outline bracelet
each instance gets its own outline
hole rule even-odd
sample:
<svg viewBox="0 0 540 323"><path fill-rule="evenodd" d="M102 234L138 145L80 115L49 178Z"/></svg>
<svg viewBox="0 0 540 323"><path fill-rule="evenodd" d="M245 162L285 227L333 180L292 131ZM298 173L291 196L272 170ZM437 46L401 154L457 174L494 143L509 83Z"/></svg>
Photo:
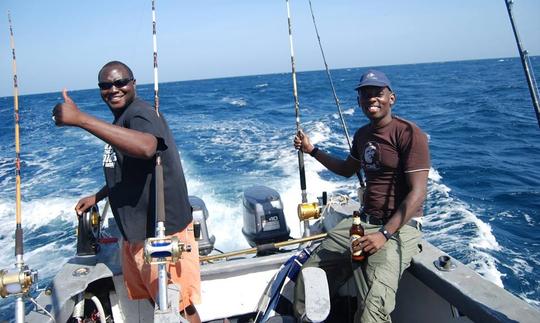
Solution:
<svg viewBox="0 0 540 323"><path fill-rule="evenodd" d="M317 153L319 150L319 148L318 147L314 147L310 153L309 154L313 157L315 157Z"/></svg>

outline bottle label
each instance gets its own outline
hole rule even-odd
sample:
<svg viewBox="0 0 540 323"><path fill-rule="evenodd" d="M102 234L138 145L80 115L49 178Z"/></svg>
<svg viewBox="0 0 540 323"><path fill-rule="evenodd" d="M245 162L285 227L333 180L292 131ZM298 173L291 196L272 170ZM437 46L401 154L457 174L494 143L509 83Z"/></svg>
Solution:
<svg viewBox="0 0 540 323"><path fill-rule="evenodd" d="M355 252L356 251L353 251L352 245L353 241L354 241L360 238L361 236L357 234L354 234L350 236L350 250L353 257L356 257L362 255L362 251L361 249Z"/></svg>

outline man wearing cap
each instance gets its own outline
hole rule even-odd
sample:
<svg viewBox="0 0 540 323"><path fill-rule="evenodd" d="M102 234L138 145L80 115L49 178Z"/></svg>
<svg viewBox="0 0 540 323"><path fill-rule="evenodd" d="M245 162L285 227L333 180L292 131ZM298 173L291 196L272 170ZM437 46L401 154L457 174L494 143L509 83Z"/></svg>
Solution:
<svg viewBox="0 0 540 323"><path fill-rule="evenodd" d="M365 236L350 243L349 238L349 230L352 224L352 218L344 219L333 229L304 266L318 266L326 271L331 297L352 275L358 291L358 308L353 322L391 322L390 314L395 306L395 297L400 277L410 263L412 257L418 253L421 237L420 224L427 187L427 182L430 165L429 149L427 136L414 123L392 115L391 110L396 100L396 96L386 75L378 70L368 70L361 78L356 88L358 104L370 122L356 131L350 153L345 160L330 155L311 144L308 136L299 130L294 139L294 147L309 154L331 171L339 175L350 177L362 168L366 177L366 188L363 195L363 205L361 211L361 219L365 232ZM301 276L296 284L295 299L295 313L300 319L304 312L303 282ZM368 256L361 262L351 261L351 250L356 251L360 250Z"/></svg>

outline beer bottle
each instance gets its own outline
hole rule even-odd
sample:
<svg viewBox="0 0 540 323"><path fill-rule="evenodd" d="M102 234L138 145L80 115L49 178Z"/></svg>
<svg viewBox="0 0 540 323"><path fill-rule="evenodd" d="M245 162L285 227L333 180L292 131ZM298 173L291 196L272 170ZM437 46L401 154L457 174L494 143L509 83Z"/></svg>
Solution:
<svg viewBox="0 0 540 323"><path fill-rule="evenodd" d="M353 261L361 261L365 259L365 255L362 250L354 251L353 252L352 244L353 242L363 236L364 236L364 229L361 224L359 211L354 211L353 214L353 221L352 225L350 229L350 246L352 258Z"/></svg>

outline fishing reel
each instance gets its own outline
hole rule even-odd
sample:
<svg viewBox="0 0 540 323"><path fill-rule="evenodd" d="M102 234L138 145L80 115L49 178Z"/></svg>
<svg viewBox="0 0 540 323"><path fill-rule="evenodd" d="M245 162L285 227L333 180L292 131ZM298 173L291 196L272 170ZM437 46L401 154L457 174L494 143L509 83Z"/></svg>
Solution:
<svg viewBox="0 0 540 323"><path fill-rule="evenodd" d="M146 239L144 247L144 255L145 263L153 265L156 264L175 263L180 259L183 252L191 252L191 246L179 241L179 239L175 236L167 238L158 238L160 237Z"/></svg>
<svg viewBox="0 0 540 323"><path fill-rule="evenodd" d="M99 247L98 240L100 236L101 226L101 217L99 211L98 205L93 205L80 216L79 217L77 232L77 255L79 256L96 255L99 251Z"/></svg>
<svg viewBox="0 0 540 323"><path fill-rule="evenodd" d="M0 296L4 298L11 295L27 294L31 288L32 284L37 283L38 277L38 271L29 269L28 266L23 266L22 268L18 268L11 270L0 270Z"/></svg>
<svg viewBox="0 0 540 323"><path fill-rule="evenodd" d="M297 209L299 220L302 221L321 218L321 208L327 204L327 192L323 191L322 196L323 197L319 197L319 202L307 203L303 203L299 204Z"/></svg>
<svg viewBox="0 0 540 323"><path fill-rule="evenodd" d="M320 210L319 205L316 201L312 203L303 203L299 204L297 209L299 220L302 221L313 219L317 219L319 218L321 214Z"/></svg>

